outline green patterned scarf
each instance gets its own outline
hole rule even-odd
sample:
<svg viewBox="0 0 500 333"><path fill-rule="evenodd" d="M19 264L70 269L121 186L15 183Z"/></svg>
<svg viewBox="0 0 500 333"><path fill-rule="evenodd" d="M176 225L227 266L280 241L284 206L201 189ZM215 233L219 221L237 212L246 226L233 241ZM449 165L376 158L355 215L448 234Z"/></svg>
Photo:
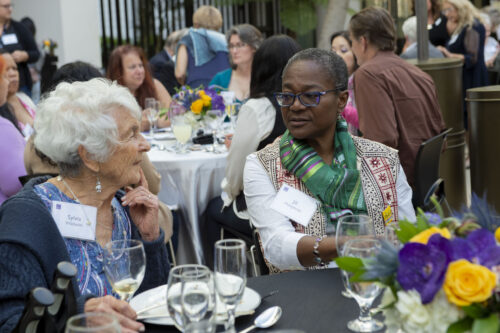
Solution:
<svg viewBox="0 0 500 333"><path fill-rule="evenodd" d="M356 150L352 138L348 132L346 121L340 118L337 122L334 139L334 160L332 167L325 163L322 159L305 141L293 138L287 129L280 141L280 157L282 165L302 181L305 185L322 204L324 210L330 218L332 223L336 222L338 218L344 215L366 213L367 211L362 189L360 172L356 167Z"/></svg>

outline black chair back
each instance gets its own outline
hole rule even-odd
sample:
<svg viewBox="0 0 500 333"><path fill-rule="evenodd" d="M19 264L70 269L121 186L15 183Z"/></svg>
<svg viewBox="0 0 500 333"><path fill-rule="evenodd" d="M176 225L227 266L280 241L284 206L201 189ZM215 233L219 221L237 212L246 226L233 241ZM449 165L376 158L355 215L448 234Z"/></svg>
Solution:
<svg viewBox="0 0 500 333"><path fill-rule="evenodd" d="M50 290L42 287L37 287L32 289L27 296L25 309L19 321L17 326L13 331L13 333L28 333L45 332L44 326L39 324L46 313L46 309L54 303L54 296Z"/></svg>
<svg viewBox="0 0 500 333"><path fill-rule="evenodd" d="M253 229L253 243L254 241L253 250L253 256L254 254L255 263L258 267L260 272L260 275L268 275L269 273L269 269L266 264L263 254L262 247L259 234L257 229Z"/></svg>
<svg viewBox="0 0 500 333"><path fill-rule="evenodd" d="M452 129L447 129L438 135L433 137L422 143L417 154L415 165L415 188L413 194L413 205L416 207L422 207L427 206L430 195L432 195L443 182L439 177L439 172L440 156L442 151L445 138L450 133Z"/></svg>

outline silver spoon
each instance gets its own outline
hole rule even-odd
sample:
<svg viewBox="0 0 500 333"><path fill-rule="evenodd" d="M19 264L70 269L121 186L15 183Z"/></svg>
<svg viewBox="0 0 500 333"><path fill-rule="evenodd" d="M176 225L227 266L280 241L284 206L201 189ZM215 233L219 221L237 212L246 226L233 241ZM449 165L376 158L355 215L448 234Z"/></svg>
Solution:
<svg viewBox="0 0 500 333"><path fill-rule="evenodd" d="M254 325L253 325L242 331L239 333L247 333L251 331L256 328L266 328L270 327L276 323L280 318L282 314L282 310L280 306L274 306L270 308L269 308L259 315L254 321Z"/></svg>

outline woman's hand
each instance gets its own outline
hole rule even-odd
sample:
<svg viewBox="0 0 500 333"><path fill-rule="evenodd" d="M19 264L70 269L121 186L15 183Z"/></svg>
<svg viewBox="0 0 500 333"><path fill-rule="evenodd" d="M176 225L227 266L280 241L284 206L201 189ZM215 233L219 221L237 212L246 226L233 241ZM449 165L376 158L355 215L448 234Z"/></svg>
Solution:
<svg viewBox="0 0 500 333"><path fill-rule="evenodd" d="M436 46L443 54L446 58L453 58L462 60L462 62L465 60L465 56L462 54L456 53L452 53L444 47L442 46Z"/></svg>
<svg viewBox="0 0 500 333"><path fill-rule="evenodd" d="M122 206L129 206L130 214L133 221L139 230L142 238L147 241L152 241L158 238L160 234L158 220L158 208L159 210L158 198L148 190L148 183L141 168L140 173L140 180L138 185L136 188L126 187L127 194L122 197Z"/></svg>
<svg viewBox="0 0 500 333"><path fill-rule="evenodd" d="M121 326L122 332L144 332L145 328L143 324L135 321L137 314L127 302L117 299L110 295L106 295L108 296L92 298L86 301L84 307L84 312L97 312L110 314L116 317Z"/></svg>

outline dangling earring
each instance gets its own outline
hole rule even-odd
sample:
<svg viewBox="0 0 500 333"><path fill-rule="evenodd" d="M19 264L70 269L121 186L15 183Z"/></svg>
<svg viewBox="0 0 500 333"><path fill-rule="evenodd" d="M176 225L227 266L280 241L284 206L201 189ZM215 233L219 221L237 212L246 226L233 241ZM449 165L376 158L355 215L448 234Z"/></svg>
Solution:
<svg viewBox="0 0 500 333"><path fill-rule="evenodd" d="M102 189L102 188L101 184L100 179L98 174L96 175L97 179L95 188L97 193L101 193Z"/></svg>

